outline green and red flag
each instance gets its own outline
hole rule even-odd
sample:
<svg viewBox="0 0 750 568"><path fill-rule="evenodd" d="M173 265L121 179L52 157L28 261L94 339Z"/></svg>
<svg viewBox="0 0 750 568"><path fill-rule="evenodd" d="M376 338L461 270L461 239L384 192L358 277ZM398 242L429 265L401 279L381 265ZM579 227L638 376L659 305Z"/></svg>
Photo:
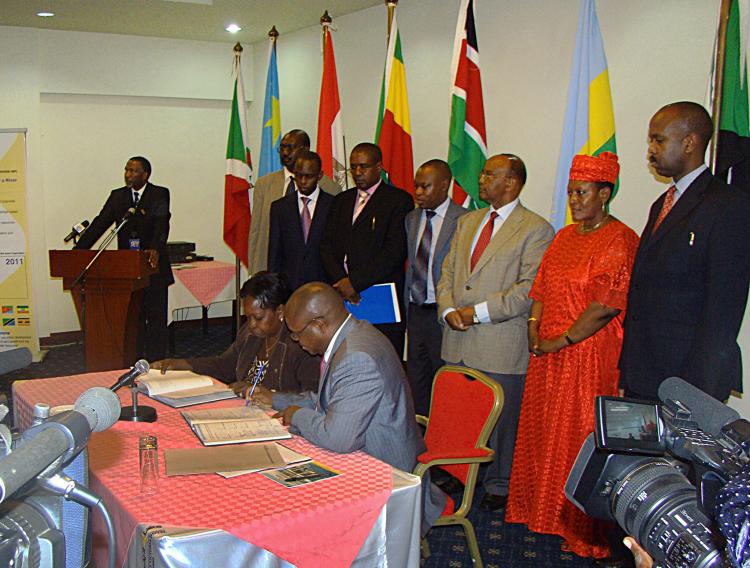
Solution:
<svg viewBox="0 0 750 568"><path fill-rule="evenodd" d="M486 206L479 198L478 179L487 157L486 131L480 70L478 44L475 25L475 0L461 0L455 39L452 66L451 109L448 160L454 179L451 197L458 204L471 209Z"/></svg>
<svg viewBox="0 0 750 568"><path fill-rule="evenodd" d="M224 201L224 219L223 236L225 242L244 265L248 267L248 243L251 218L251 188L252 166L247 134L246 117L246 104L241 73L241 49L235 48L234 71L234 89L227 146Z"/></svg>
<svg viewBox="0 0 750 568"><path fill-rule="evenodd" d="M381 149L383 156L383 169L385 177L390 183L414 195L414 178L412 145L405 72L399 32L394 12L390 33L380 97L377 126L375 140Z"/></svg>

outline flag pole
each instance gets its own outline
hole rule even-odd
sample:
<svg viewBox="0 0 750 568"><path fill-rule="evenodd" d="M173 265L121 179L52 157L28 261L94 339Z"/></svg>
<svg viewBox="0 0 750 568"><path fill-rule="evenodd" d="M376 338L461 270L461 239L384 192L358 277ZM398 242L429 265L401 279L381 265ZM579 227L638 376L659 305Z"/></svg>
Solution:
<svg viewBox="0 0 750 568"><path fill-rule="evenodd" d="M384 0L387 7L387 46L390 41L390 34L393 20L396 6L399 0Z"/></svg>
<svg viewBox="0 0 750 568"><path fill-rule="evenodd" d="M234 317L234 333L233 337L237 337L241 324L240 280L241 262L239 256L235 255L235 296L233 313ZM241 56L243 49L240 42L237 42L233 48L235 60L235 64L238 68L241 64ZM240 104L245 104L245 101L237 102Z"/></svg>
<svg viewBox="0 0 750 568"><path fill-rule="evenodd" d="M713 131L709 161L709 167L713 173L716 167L718 148L721 113L721 104L723 93L723 80L724 76L727 29L730 12L731 0L722 0L720 11L716 55L714 63L714 76L712 109Z"/></svg>

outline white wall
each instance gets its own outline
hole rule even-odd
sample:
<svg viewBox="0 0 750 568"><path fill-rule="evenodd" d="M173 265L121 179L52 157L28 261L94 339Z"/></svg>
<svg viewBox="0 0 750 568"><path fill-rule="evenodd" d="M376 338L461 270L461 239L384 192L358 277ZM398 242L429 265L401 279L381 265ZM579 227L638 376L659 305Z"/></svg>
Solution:
<svg viewBox="0 0 750 568"><path fill-rule="evenodd" d="M146 155L153 164L152 182L170 187L172 219L170 239L196 241L199 252L230 262L234 258L222 240L223 186L232 79L232 44L0 27L0 79L0 128L28 127L28 177L32 232L32 281L39 336L80 328L70 296L62 291L61 280L48 278L47 249L64 248L61 238L70 231L70 225L97 214L111 189L122 186L124 164L131 155ZM247 98L252 98L252 46L245 46L243 62Z"/></svg>
<svg viewBox="0 0 750 568"><path fill-rule="evenodd" d="M477 26L490 154L512 151L524 159L530 176L522 197L526 205L547 217L550 212L580 3L574 0L477 0ZM666 188L649 174L645 161L647 123L655 111L666 103L678 100L704 102L719 0L597 0L597 9L608 62L615 114L617 143L622 167L620 192L613 205L613 213L639 233L646 221L649 205ZM415 166L433 157L446 157L448 142L450 67L459 1L435 0L402 0L397 9L409 94ZM347 148L361 141L373 139L385 51L386 8L379 6L335 19L334 43ZM279 37L278 46L282 131L303 127L315 142L321 68L320 31L317 26ZM255 44L254 83L257 101L262 104L265 82L267 43ZM249 114L251 142L257 148L263 104L253 105ZM745 326L739 335L747 367L750 362L750 330ZM743 414L750 417L750 402L733 400Z"/></svg>

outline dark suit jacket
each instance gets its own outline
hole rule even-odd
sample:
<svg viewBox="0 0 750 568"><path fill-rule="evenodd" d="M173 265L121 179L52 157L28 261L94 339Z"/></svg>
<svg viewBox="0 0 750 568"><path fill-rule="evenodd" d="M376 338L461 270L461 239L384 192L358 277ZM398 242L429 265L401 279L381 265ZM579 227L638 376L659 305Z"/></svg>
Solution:
<svg viewBox="0 0 750 568"><path fill-rule="evenodd" d="M653 235L652 228L663 204L665 193L652 205L647 224L642 234L631 277L626 316L624 339L620 360L621 386L642 395L657 398L657 389L662 380L676 375L720 400L727 399L731 389L742 390L741 358L737 338L747 299L750 274L750 225L748 221L749 198L742 190L730 188L706 170L687 188Z"/></svg>
<svg viewBox="0 0 750 568"><path fill-rule="evenodd" d="M357 293L377 283L395 282L400 299L403 293L405 261L407 255L405 223L405 215L414 208L413 199L407 192L382 182L370 198L352 226L352 218L358 191L352 188L335 196L327 221L321 245L321 257L329 280L334 283L348 275L343 264L346 256L351 282Z"/></svg>
<svg viewBox="0 0 750 568"><path fill-rule="evenodd" d="M273 202L270 209L270 229L268 255L268 267L269 271L286 273L293 290L308 282L319 281L328 282L328 278L324 270L320 254L320 245L326 222L334 197L320 189L307 241L305 244L299 210L297 193L291 194Z"/></svg>
<svg viewBox="0 0 750 568"><path fill-rule="evenodd" d="M449 250L451 241L457 225L458 218L469 212L448 198L449 202L441 228L435 247L431 276L436 298L437 296L437 286L439 281L443 263ZM406 215L405 224L407 239L408 263L406 272L404 292L404 304L408 305L410 298L410 289L412 284L415 261L418 243L419 229L422 217L422 208L417 208Z"/></svg>
<svg viewBox="0 0 750 568"><path fill-rule="evenodd" d="M136 238L140 239L140 250L155 249L159 254L159 272L150 278L150 286L168 286L174 282L166 246L169 232L170 209L170 200L168 188L147 183L141 194L136 214L129 219L118 235L118 249L130 249L130 239ZM75 248L82 249L90 249L112 225L118 223L132 206L132 192L127 186L112 191L100 212L80 238Z"/></svg>

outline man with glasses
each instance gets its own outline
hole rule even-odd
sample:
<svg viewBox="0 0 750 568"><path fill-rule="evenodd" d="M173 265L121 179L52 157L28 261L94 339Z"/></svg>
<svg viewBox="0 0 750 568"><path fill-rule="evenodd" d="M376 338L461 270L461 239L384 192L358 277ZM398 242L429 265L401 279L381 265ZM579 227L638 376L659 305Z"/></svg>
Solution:
<svg viewBox="0 0 750 568"><path fill-rule="evenodd" d="M490 446L495 452L494 460L486 469L483 483L486 493L481 505L484 510L499 511L505 508L526 370L528 362L527 320L532 302L528 296L544 252L554 236L553 228L543 218L527 209L518 200L526 179L526 169L520 158L511 154L499 154L487 159L479 178L479 196L491 207L468 213L460 218L437 288L438 315L444 323L441 354L445 361L466 366L482 371L502 386L504 393L503 411L490 439Z"/></svg>
<svg viewBox="0 0 750 568"><path fill-rule="evenodd" d="M302 130L296 129L290 131L282 138L279 148L280 159L284 168L266 175L257 180L253 191L252 206L252 216L249 237L249 269L250 275L268 268L268 258L270 223L270 209L273 202L287 195L295 193L297 189L293 174L294 165L297 155L302 151L310 151L310 140L308 134ZM324 191L332 195L339 193L342 189L326 176L323 176L318 185Z"/></svg>
<svg viewBox="0 0 750 568"><path fill-rule="evenodd" d="M355 302L359 301L359 293L373 285L392 282L396 284L398 300L402 304L407 248L405 225L406 214L414 208L413 200L408 193L381 180L382 164L382 153L377 145L370 143L359 143L352 151L350 157L350 168L355 187L336 196L329 214L321 245L321 256L328 278L343 299ZM390 340L399 357L403 355L404 341L404 324L402 322L375 326ZM401 305L401 314L405 308Z"/></svg>
<svg viewBox="0 0 750 568"><path fill-rule="evenodd" d="M400 360L384 336L367 322L358 320L348 313L338 292L326 284L317 282L304 285L291 296L285 307L286 324L293 338L304 350L313 355L322 355L320 384L317 393L309 392L300 394L274 393L262 387L256 389L252 401L262 404L271 404L286 425L291 425L303 437L321 447L343 454L360 450L408 473L415 467L417 456L426 449L418 431L413 405L404 371ZM422 533L437 519L445 504L445 496L426 479Z"/></svg>

